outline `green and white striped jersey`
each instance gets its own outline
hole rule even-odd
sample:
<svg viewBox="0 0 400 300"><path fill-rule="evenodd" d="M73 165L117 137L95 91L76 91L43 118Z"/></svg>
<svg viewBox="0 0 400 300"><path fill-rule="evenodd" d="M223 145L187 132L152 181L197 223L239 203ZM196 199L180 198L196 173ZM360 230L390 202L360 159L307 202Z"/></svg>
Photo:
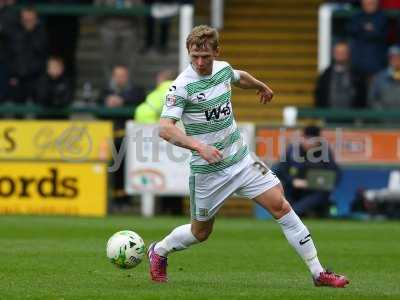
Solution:
<svg viewBox="0 0 400 300"><path fill-rule="evenodd" d="M186 134L195 138L207 144L214 146L223 153L223 159L216 163L210 164L199 156L197 152L193 151L190 165L192 173L198 173L205 174L219 171L234 165L242 160L249 152L247 145L246 145L234 119L231 101L231 83L240 79L239 73L231 67L229 63L222 61L214 61L212 74L207 76L199 76L190 64L172 84L167 94L161 116L163 118L169 118L177 120L182 120Z"/></svg>

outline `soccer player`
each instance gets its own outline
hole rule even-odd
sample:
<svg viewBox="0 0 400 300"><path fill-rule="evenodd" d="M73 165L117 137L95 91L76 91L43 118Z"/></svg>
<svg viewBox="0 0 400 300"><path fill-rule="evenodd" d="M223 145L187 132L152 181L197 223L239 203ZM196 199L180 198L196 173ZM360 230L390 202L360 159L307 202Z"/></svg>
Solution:
<svg viewBox="0 0 400 300"><path fill-rule="evenodd" d="M160 122L160 136L174 145L192 150L191 175L189 179L191 214L191 223L177 227L163 239L150 245L148 251L151 279L156 282L167 282L167 256L172 252L186 249L192 245L205 241L212 232L214 216L227 197L235 193L252 199L270 212L281 227L286 238L309 267L315 286L343 287L350 282L345 277L326 270L320 264L312 238L308 230L284 198L283 190L279 180L263 163L254 159L249 153L248 147L244 142L233 116L231 100L231 83L241 88L257 90L261 103L265 104L271 101L273 93L269 87L244 71L233 69L227 62L215 60L220 51L217 30L205 25L194 27L187 38L186 43L191 63L177 78L172 84L167 94ZM177 120L182 120L185 128L185 133L176 126Z"/></svg>

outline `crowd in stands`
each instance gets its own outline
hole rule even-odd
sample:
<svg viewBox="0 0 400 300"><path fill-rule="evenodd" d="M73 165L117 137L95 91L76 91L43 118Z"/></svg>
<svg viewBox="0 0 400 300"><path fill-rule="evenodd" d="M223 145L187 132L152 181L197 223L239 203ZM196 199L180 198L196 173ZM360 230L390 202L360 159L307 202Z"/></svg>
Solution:
<svg viewBox="0 0 400 300"><path fill-rule="evenodd" d="M361 0L359 1L336 1L342 3L348 3L361 8L351 16L344 33L337 37L332 51L333 57L331 65L319 75L316 83L315 94L315 103L317 107L326 108L359 108L382 109L400 109L400 44L399 27L400 19L393 23L389 22L389 18L382 9L400 9L400 0Z"/></svg>
<svg viewBox="0 0 400 300"><path fill-rule="evenodd" d="M135 68L135 58L150 52L154 52L158 55L164 55L168 50L169 29L172 17L176 15L179 4L193 3L193 1L180 1L164 0L160 1L138 0L69 0L65 1L55 0L27 1L19 0L0 0L0 103L13 103L18 104L33 103L48 108L63 108L72 104L75 99L75 92L77 88L76 53L80 27L79 15L39 15L34 5L39 4L61 5L80 4L90 4L94 7L106 6L120 9L131 8L137 5L152 5L157 3L156 11L143 19L146 31L143 42L138 32L138 17L107 14L96 18L101 42L101 46L104 86L100 97L95 97L95 104L107 107L118 107L126 105L137 106L146 99L144 88L134 84L130 75ZM155 30L155 24L160 22L160 30ZM17 6L23 7L18 10Z"/></svg>
<svg viewBox="0 0 400 300"><path fill-rule="evenodd" d="M331 203L331 195L339 179L341 171L336 162L333 152L327 143L323 143L319 126L310 125L303 128L303 133L300 139L293 139L292 143L285 150L277 164L272 169L281 181L284 187L286 197L295 211L300 216L325 217L329 216Z"/></svg>
<svg viewBox="0 0 400 300"><path fill-rule="evenodd" d="M76 51L79 34L79 16L54 15L39 17L37 11L29 5L33 1L0 0L0 103L8 101L15 103L31 102L48 107L64 107L71 103L76 87ZM400 9L400 0L353 0L336 2L348 3L360 9L348 20L345 35L336 37L333 49L333 59L331 64L317 79L315 91L315 103L317 107L354 108L399 108L400 90L399 67L399 49L400 35L398 30L400 19L392 23L382 9ZM190 3L194 1L115 0L70 0L66 1L52 0L41 0L34 3L55 4L89 4L122 8L128 8L140 4L152 5L152 13L145 18L146 32L143 41L138 42L137 19L133 16L108 15L97 18L101 40L104 76L104 90L117 90L116 96L108 96L103 92L98 103L110 107L128 104L137 106L145 99L143 88L133 85L131 80L122 87L118 86L115 80L116 76L129 78L129 73L134 69L136 53L158 52L162 55L168 52L168 40L171 18L176 12L178 3ZM19 11L13 8L17 4L25 4L24 8ZM170 6L163 11L163 3ZM155 31L156 24L161 28Z"/></svg>
<svg viewBox="0 0 400 300"><path fill-rule="evenodd" d="M130 117L142 123L154 123L158 121L162 109L165 92L175 76L175 72L170 70L161 70L156 74L154 83L155 89L146 95L145 88L134 83L131 75L135 70L136 58L151 53L162 56L168 52L169 29L172 17L177 13L178 4L192 3L194 1L185 1L159 0L155 1L141 0L48 0L36 1L0 0L0 105L7 103L23 105L34 104L44 108L43 113L32 116L38 119L64 119L70 116L58 112L73 105L76 99L88 106L95 105L110 109L128 107L127 111ZM102 54L103 76L104 83L99 94L93 93L91 83L86 81L81 92L77 93L77 76L76 57L80 28L80 17L76 15L62 14L39 15L34 5L39 4L57 5L90 4L94 9L101 6L118 9L131 8L139 4L153 5L156 1L158 6L151 10L151 14L143 19L145 30L144 41L140 37L138 27L139 17L107 14L96 18L101 47L98 51ZM126 204L129 200L124 191L124 162L111 178L113 197L117 206ZM119 132L124 129L127 117L113 118L116 150L121 148L123 137ZM6 117L11 116L24 119L25 115L14 115L6 113ZM132 111L131 107L138 107L136 113ZM160 29L156 30L156 23L160 23Z"/></svg>

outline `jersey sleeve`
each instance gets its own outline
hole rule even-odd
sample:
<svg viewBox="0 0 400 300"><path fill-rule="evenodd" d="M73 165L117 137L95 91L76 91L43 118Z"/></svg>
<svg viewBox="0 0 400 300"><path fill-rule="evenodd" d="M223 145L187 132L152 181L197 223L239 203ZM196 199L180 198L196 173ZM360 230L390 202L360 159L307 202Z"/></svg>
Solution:
<svg viewBox="0 0 400 300"><path fill-rule="evenodd" d="M230 65L230 67L232 71L231 83L232 83L236 82L240 80L240 75L239 70L233 69Z"/></svg>
<svg viewBox="0 0 400 300"><path fill-rule="evenodd" d="M181 118L183 111L185 107L187 95L185 89L173 83L170 87L165 97L163 108L161 115L161 118L166 118L173 119L179 121Z"/></svg>

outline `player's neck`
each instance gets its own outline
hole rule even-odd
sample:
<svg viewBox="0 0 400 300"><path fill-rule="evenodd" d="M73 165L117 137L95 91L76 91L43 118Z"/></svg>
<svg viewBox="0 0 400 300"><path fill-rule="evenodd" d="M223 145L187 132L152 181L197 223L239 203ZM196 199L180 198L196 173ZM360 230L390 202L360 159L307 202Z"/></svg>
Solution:
<svg viewBox="0 0 400 300"><path fill-rule="evenodd" d="M193 65L191 62L190 65L193 71L200 77L204 77L211 76L213 73L214 67L214 63L213 61L212 67L211 67L209 72L203 74L199 73Z"/></svg>

